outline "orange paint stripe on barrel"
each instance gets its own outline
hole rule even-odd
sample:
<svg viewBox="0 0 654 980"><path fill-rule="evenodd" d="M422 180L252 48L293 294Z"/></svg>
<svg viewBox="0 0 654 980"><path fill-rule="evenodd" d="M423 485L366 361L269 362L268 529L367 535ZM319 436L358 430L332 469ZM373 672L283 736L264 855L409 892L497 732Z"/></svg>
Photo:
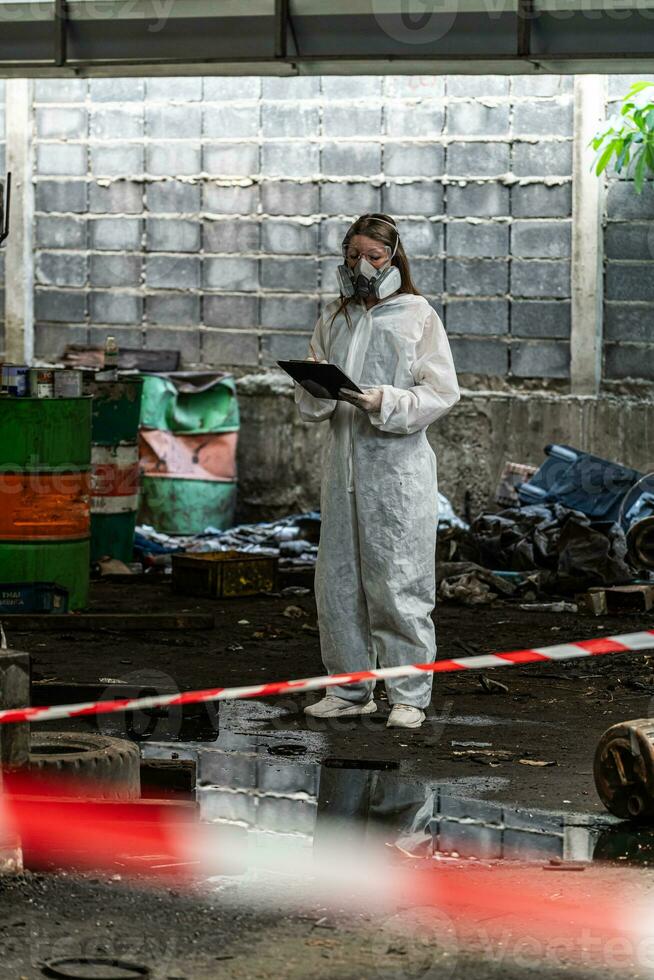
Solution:
<svg viewBox="0 0 654 980"><path fill-rule="evenodd" d="M54 539L78 539L90 535L90 472L71 472L29 473L0 473L0 539L27 541Z"/></svg>

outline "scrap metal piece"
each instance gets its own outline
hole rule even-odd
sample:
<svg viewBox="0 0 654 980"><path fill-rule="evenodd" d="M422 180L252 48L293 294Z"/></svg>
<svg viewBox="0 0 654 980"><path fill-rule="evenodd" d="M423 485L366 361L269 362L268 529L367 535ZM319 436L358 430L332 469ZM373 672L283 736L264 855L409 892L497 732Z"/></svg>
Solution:
<svg viewBox="0 0 654 980"><path fill-rule="evenodd" d="M611 813L621 818L650 822L654 822L654 717L623 722L613 726L604 733L597 747L594 762L594 775L596 788L602 802Z"/></svg>

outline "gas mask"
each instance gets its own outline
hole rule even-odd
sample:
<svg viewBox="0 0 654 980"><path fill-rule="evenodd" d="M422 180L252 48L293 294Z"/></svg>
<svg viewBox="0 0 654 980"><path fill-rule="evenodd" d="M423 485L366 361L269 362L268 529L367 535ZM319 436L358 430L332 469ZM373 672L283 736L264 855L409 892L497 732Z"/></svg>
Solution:
<svg viewBox="0 0 654 980"><path fill-rule="evenodd" d="M399 234L395 225L384 221L395 230L397 236L395 246L387 264L382 268L377 268L371 264L365 256L361 256L352 269L346 262L338 266L337 271L341 293L348 298L356 295L363 299L371 296L378 300L384 299L398 290L401 285L401 275L398 267L391 264L399 243ZM383 221L381 218L376 220Z"/></svg>

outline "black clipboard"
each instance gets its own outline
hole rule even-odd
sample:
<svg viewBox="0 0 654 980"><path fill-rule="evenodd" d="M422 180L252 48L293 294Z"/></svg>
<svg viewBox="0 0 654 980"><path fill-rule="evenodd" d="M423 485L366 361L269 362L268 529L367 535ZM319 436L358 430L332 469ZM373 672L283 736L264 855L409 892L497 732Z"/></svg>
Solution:
<svg viewBox="0 0 654 980"><path fill-rule="evenodd" d="M276 362L279 366L304 388L316 397L320 397L341 400L338 394L339 388L346 388L362 394L362 390L335 364L307 360L284 360Z"/></svg>

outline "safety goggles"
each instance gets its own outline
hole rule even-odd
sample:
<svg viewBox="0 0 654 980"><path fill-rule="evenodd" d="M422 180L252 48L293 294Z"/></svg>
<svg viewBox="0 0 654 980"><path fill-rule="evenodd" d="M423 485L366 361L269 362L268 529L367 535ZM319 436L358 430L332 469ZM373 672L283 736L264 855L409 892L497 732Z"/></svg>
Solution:
<svg viewBox="0 0 654 980"><path fill-rule="evenodd" d="M343 256L346 260L357 262L360 258L364 257L372 264L384 260L388 260L391 256L391 250L390 246L380 244L380 245L361 252L353 246L343 246L342 251Z"/></svg>

